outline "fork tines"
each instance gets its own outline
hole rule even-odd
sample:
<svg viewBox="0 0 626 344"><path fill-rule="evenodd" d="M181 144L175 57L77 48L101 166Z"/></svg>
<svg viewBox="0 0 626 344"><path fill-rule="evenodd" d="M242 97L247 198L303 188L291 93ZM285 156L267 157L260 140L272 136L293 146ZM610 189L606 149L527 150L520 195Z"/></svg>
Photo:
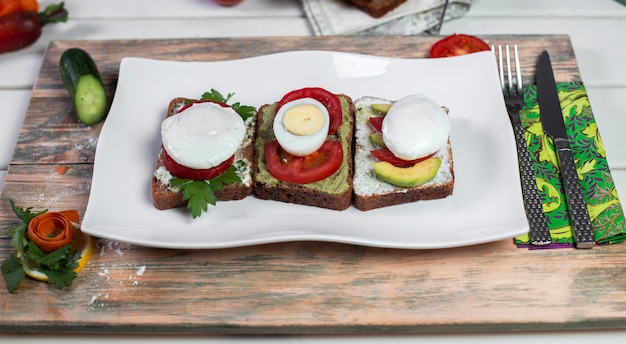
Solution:
<svg viewBox="0 0 626 344"><path fill-rule="evenodd" d="M513 45L515 70L515 79L513 79L513 72L511 66L512 65L511 60L510 48L509 44L505 44L506 70L504 68L502 45L498 45L498 62L500 82L504 94L509 96L522 95L522 77L519 59L518 49L517 45ZM492 51L495 55L495 46L492 46ZM508 83L505 82L505 73L507 78Z"/></svg>

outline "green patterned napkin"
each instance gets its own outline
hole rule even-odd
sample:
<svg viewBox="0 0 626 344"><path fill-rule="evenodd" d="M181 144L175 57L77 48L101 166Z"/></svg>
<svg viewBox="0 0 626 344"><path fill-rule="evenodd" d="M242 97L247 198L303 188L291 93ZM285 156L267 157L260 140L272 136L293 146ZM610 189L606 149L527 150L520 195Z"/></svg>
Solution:
<svg viewBox="0 0 626 344"><path fill-rule="evenodd" d="M625 218L609 168L603 144L590 106L585 87L582 83L559 83L557 87L572 152L594 230L596 242L600 244L618 243L626 240ZM532 85L525 90L525 105L520 115L531 157L535 165L535 174L548 224L552 236L553 244L541 248L573 247L574 243L566 200L564 195L558 167L558 160L551 137L544 134L540 120L536 86ZM529 244L529 235L523 235L515 238L515 242L519 247L540 248Z"/></svg>

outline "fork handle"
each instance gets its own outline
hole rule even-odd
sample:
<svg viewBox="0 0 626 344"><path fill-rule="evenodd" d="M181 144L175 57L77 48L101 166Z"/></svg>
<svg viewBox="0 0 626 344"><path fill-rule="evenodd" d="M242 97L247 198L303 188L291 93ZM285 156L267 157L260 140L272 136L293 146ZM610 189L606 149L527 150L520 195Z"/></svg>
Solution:
<svg viewBox="0 0 626 344"><path fill-rule="evenodd" d="M556 142L563 184L565 190L565 194L570 213L570 219L572 223L572 229L577 248L591 248L595 246L595 234L591 224L588 211L572 155L568 143L566 147L558 147L560 142Z"/></svg>
<svg viewBox="0 0 626 344"><path fill-rule="evenodd" d="M520 177L525 210L529 224L529 236L531 244L538 246L542 246L552 244L551 235L548 228L534 173L534 166L527 147L523 129L519 119L512 121L518 156Z"/></svg>

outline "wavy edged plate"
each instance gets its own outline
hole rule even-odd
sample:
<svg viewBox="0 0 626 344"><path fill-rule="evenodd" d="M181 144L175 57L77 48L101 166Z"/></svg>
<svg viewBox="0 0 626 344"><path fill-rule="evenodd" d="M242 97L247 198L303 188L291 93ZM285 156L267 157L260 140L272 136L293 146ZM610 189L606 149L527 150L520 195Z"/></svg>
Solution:
<svg viewBox="0 0 626 344"><path fill-rule="evenodd" d="M296 240L328 241L390 248L423 249L457 247L510 238L528 232L528 225L523 208L514 141L499 85L493 54L489 52L439 59L400 59L325 51L300 51L274 54L245 59L214 62L188 62L153 60L129 57L122 60L116 93L97 146L91 192L82 225L82 231L94 236L152 247L201 249L233 247ZM170 99L177 97L197 98L213 87L223 93L235 92L234 101L256 106L277 101L288 91L306 86L320 86L336 93L344 93L355 99L368 95L395 100L407 94L423 93L449 108L452 121L451 141L453 149L456 181L453 195L442 200L423 201L362 212L352 207L344 212L249 198L240 201L220 202L199 218L194 220L186 208L158 211L153 207L150 190L151 179L160 143L160 126Z"/></svg>

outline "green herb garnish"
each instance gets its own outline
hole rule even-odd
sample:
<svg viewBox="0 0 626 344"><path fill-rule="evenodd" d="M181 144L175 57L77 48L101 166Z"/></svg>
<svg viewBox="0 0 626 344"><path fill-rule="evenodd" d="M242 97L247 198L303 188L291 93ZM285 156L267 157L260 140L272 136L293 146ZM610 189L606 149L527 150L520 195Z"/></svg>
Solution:
<svg viewBox="0 0 626 344"><path fill-rule="evenodd" d="M230 105L242 118L244 121L253 116L254 114L255 108L252 106L241 105L239 102L232 104L227 104L235 93L229 93L225 98L221 93L212 88L210 92L206 92L202 95L201 100L206 100L220 102Z"/></svg>
<svg viewBox="0 0 626 344"><path fill-rule="evenodd" d="M14 202L10 200L11 207L16 215L24 223L13 225L9 231L9 236L11 239L11 247L15 248L18 252L12 254L2 262L1 269L10 294L16 291L25 276L25 267L31 270L38 270L45 274L48 278L48 283L56 286L62 288L66 286L70 286L77 275L74 270L78 265L78 261L81 255L80 252L73 252L69 244L62 247L48 254L44 253L34 242L29 241L27 234L28 224L36 216L46 213L47 210L40 211L35 213L31 212L32 206L26 209L15 206Z"/></svg>
<svg viewBox="0 0 626 344"><path fill-rule="evenodd" d="M187 208L191 209L193 218L199 217L204 212L208 212L208 204L215 205L217 200L214 192L224 189L225 185L236 183L242 181L237 173L237 169L234 165L221 175L212 179L204 181L202 180L192 180L173 177L170 182L171 187L178 188L182 191L183 200L188 201Z"/></svg>

